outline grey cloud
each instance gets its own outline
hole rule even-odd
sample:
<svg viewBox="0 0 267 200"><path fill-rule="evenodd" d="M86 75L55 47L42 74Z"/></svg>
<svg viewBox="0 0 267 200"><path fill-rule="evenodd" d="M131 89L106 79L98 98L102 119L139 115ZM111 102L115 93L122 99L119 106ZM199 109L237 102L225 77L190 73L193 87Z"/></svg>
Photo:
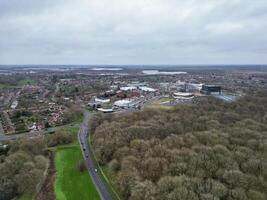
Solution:
<svg viewBox="0 0 267 200"><path fill-rule="evenodd" d="M65 1L63 0L1 0L0 3L0 17L8 17L25 15L34 14L39 14L48 9L59 5Z"/></svg>
<svg viewBox="0 0 267 200"><path fill-rule="evenodd" d="M38 64L53 63L69 64L67 62L83 64L97 63L118 64L127 63L131 64L146 63L188 64L207 63L267 63L267 34L267 2L263 0L231 0L205 0L201 1L197 0L184 1L180 0L138 0L134 1L116 0L112 1L108 0L92 0L88 1L82 0L73 1L69 0L0 0L0 64L11 63L17 64L30 63Z"/></svg>

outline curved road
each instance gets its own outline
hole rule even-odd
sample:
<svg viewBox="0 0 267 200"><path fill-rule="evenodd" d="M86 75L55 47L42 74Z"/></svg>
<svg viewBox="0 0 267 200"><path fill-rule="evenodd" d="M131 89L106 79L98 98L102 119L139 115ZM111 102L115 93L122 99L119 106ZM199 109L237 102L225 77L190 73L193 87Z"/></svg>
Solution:
<svg viewBox="0 0 267 200"><path fill-rule="evenodd" d="M78 138L83 155L88 172L91 177L100 196L102 200L112 200L112 199L111 195L100 177L99 172L96 170L97 168L94 163L93 160L93 155L91 150L89 146L88 139L87 140L90 129L89 131L89 126L90 112L86 111L84 113L84 119L83 123L82 123L78 134Z"/></svg>

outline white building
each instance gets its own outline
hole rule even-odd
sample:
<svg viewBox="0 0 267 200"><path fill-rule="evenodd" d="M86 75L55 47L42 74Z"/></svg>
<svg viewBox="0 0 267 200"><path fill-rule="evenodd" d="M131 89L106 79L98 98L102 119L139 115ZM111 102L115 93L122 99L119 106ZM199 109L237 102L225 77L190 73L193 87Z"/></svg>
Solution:
<svg viewBox="0 0 267 200"><path fill-rule="evenodd" d="M138 88L141 90L147 92L156 92L157 90L156 89L144 86Z"/></svg>
<svg viewBox="0 0 267 200"><path fill-rule="evenodd" d="M110 101L110 99L101 99L96 97L95 100L95 102L102 103L109 103Z"/></svg>
<svg viewBox="0 0 267 200"><path fill-rule="evenodd" d="M128 86L126 87L120 87L120 90L124 91L128 91L135 90L138 88L134 86Z"/></svg>
<svg viewBox="0 0 267 200"><path fill-rule="evenodd" d="M173 93L173 97L176 99L185 100L189 100L193 98L194 98L194 94L190 93L180 92L175 92L177 93Z"/></svg>
<svg viewBox="0 0 267 200"><path fill-rule="evenodd" d="M128 108L133 106L134 104L132 100L128 99L122 99L124 100L119 100L114 102L113 106L115 107L124 108Z"/></svg>
<svg viewBox="0 0 267 200"><path fill-rule="evenodd" d="M111 107L111 109L97 108L98 111L105 113L110 113L114 111Z"/></svg>
<svg viewBox="0 0 267 200"><path fill-rule="evenodd" d="M12 103L11 108L14 109L18 106L18 101L16 100Z"/></svg>
<svg viewBox="0 0 267 200"><path fill-rule="evenodd" d="M37 130L37 127L35 121L31 127L29 127L30 130L35 131Z"/></svg>

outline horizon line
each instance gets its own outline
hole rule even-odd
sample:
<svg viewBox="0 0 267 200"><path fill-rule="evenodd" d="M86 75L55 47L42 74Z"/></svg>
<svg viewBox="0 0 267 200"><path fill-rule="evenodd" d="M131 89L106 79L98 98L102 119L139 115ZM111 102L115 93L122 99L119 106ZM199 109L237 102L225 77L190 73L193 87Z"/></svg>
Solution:
<svg viewBox="0 0 267 200"><path fill-rule="evenodd" d="M56 66L267 66L267 64L0 64L0 66L53 66L51 65Z"/></svg>

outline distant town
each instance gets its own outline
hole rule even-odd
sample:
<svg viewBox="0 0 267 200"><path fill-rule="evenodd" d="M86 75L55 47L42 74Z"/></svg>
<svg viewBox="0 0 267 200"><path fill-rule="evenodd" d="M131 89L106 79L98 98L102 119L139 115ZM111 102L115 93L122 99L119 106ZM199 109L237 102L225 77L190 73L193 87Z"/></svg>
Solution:
<svg viewBox="0 0 267 200"><path fill-rule="evenodd" d="M14 135L28 132L42 134L44 130L53 130L53 127L61 126L70 123L76 112L83 108L93 111L106 113L139 110L149 106L157 107L168 106L174 106L178 104L191 104L202 98L209 96L213 96L225 102L231 102L237 100L252 88L267 88L267 72L261 69L257 70L245 69L241 70L237 69L226 70L222 68L214 70L208 68L203 70L188 68L155 67L154 69L143 67L132 68L122 67L102 67L98 66L92 67L26 67L17 67L19 66L8 67L2 66L0 72L0 136Z"/></svg>

